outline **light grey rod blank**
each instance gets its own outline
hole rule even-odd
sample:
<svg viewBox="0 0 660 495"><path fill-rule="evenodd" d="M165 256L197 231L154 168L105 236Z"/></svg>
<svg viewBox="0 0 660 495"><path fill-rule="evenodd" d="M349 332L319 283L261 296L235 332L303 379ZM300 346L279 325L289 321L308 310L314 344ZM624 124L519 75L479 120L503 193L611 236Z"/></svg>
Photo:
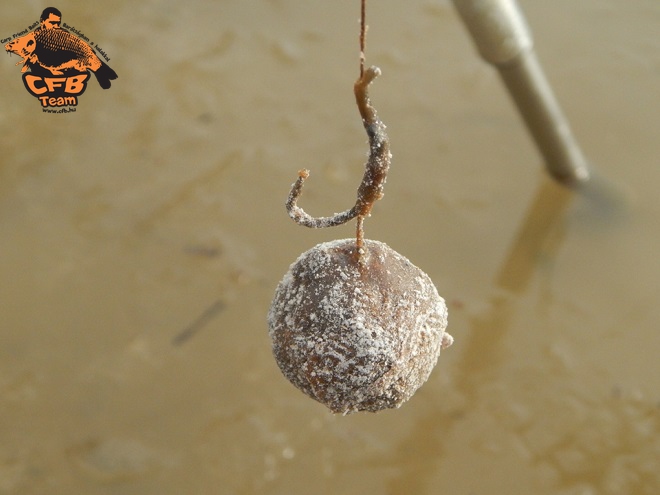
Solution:
<svg viewBox="0 0 660 495"><path fill-rule="evenodd" d="M564 184L577 185L589 179L589 166L574 137L539 63L533 48L533 41L526 22L515 0L453 0L454 5L471 35L482 57L497 68L506 86L545 160L546 168L553 177Z"/></svg>

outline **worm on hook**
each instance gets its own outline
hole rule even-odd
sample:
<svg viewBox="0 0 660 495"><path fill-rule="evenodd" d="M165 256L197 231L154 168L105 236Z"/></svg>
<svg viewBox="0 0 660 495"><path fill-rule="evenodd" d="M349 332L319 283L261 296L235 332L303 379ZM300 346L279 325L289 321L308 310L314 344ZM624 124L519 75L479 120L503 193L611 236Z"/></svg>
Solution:
<svg viewBox="0 0 660 495"><path fill-rule="evenodd" d="M386 133L386 127L378 117L376 110L371 104L368 92L369 84L382 73L378 67L372 66L365 70L354 86L356 101L369 141L370 150L362 181L357 191L357 200L353 207L329 217L313 217L296 204L302 193L303 184L310 174L309 170L304 169L299 171L298 178L292 187L286 205L289 216L298 224L311 228L325 228L343 224L357 217L356 241L358 249L362 248L364 235L363 228L364 218L368 216L375 201L383 197L383 191L391 161L391 155L388 137Z"/></svg>

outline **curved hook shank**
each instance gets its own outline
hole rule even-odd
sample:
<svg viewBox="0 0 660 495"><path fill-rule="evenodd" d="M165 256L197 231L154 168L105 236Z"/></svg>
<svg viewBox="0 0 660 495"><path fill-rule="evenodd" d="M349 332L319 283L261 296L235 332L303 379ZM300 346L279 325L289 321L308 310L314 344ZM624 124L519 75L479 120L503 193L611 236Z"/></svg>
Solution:
<svg viewBox="0 0 660 495"><path fill-rule="evenodd" d="M330 217L314 217L305 212L301 207L297 206L297 201L302 193L303 184L310 174L309 170L304 169L299 171L299 175L291 190L286 203L286 207L290 218L300 225L312 228L324 228L341 225L356 217L358 213L356 206L341 213L336 214Z"/></svg>
<svg viewBox="0 0 660 495"><path fill-rule="evenodd" d="M384 123L379 119L375 109L371 104L368 92L368 85L382 73L378 67L372 66L366 70L361 78L354 84L354 91L358 108L362 117L363 123L369 139L370 150L368 160L365 166L365 172L361 183L358 189L358 197L356 205L360 210L359 215L368 216L374 202L382 198L384 194L384 187L391 160L389 141Z"/></svg>
<svg viewBox="0 0 660 495"><path fill-rule="evenodd" d="M298 224L312 228L322 228L335 226L343 224L356 217L362 218L368 216L374 202L383 197L383 190L391 160L391 155L389 145L389 139L385 131L386 127L378 117L375 109L371 104L368 94L368 86L381 72L379 68L373 66L365 70L362 76L355 82L354 89L357 105L361 115L365 129L369 138L370 150L363 178L357 192L357 199L355 205L349 209L329 217L312 217L296 204L301 194L304 181L309 177L309 170L300 170L298 178L293 185L286 203L286 207L290 217ZM361 244L361 221L358 227L358 244Z"/></svg>

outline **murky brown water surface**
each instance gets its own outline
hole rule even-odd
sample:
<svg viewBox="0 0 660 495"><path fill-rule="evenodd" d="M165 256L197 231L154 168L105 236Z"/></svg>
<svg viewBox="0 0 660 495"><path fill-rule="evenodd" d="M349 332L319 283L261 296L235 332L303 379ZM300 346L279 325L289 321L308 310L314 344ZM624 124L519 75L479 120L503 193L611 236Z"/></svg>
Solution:
<svg viewBox="0 0 660 495"><path fill-rule="evenodd" d="M583 147L610 190L594 185L582 194L569 193L544 177L541 161L494 71L480 60L448 1L370 2L367 60L383 69L371 97L390 131L394 158L385 197L366 224L367 237L384 241L429 273L449 305L454 346L444 352L429 382L398 411L337 417L293 388L280 374L271 355L265 316L276 284L298 254L319 242L352 235L353 225L317 232L295 226L282 206L298 168L313 170L301 204L313 214L328 214L350 206L362 171L366 139L353 101L352 84L357 75L358 2L271 0L151 2L58 3L66 21L102 45L120 78L105 92L92 80L74 115L46 115L23 87L15 56L3 59L0 82L0 492L4 494L476 494L647 495L660 493L660 228L659 164L660 6L656 0L520 1L534 30L540 59ZM10 36L39 18L41 4L21 2L3 6L0 36Z"/></svg>

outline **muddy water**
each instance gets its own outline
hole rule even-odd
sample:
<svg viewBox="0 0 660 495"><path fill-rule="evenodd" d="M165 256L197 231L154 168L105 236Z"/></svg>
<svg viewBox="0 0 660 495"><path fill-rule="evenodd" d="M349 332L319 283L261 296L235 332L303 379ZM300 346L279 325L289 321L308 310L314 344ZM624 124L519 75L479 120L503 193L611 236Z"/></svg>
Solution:
<svg viewBox="0 0 660 495"><path fill-rule="evenodd" d="M444 352L429 382L401 410L336 418L283 380L271 355L264 318L276 284L298 254L319 242L352 235L352 225L316 232L292 224L282 206L298 168L313 170L301 204L314 214L328 214L351 205L367 146L351 93L357 70L357 2L270 0L177 3L153 0L85 5L64 0L57 5L67 22L101 45L120 78L105 92L92 80L74 115L46 115L23 87L15 56L2 59L0 136L0 494L308 494L654 494L660 492L660 320L659 139L658 87L660 72L660 7L655 0L521 2L535 33L540 58L577 135L602 180L576 195L547 180L538 157L496 74L480 61L448 1L374 2L370 5L367 60L384 70L371 95L390 133L395 158L384 197L366 224L367 237L383 240L428 272L448 302L454 345ZM25 2L3 6L0 36L8 37L37 20L42 6Z"/></svg>

